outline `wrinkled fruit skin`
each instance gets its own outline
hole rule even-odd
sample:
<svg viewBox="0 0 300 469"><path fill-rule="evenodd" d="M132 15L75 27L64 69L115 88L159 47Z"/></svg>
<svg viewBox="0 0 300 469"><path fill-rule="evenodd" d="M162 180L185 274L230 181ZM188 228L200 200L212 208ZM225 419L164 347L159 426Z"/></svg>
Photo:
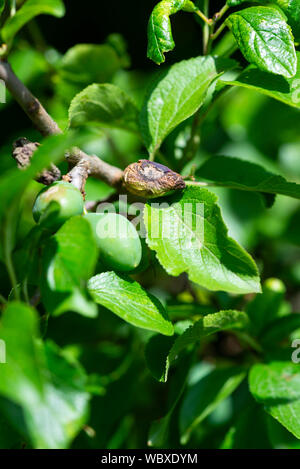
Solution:
<svg viewBox="0 0 300 469"><path fill-rule="evenodd" d="M97 213L90 213L84 216L90 223L93 231L95 235L100 255L100 260L107 268L123 272L129 272L137 268L141 262L142 254L142 248L139 236L134 226L123 216L112 213L105 214Z"/></svg>
<svg viewBox="0 0 300 469"><path fill-rule="evenodd" d="M186 185L182 177L177 173L171 170L167 167L158 163L152 162L148 160L139 160L139 161L128 166L124 171L124 185L127 191L135 195L145 198L152 198L165 196L175 191L184 189Z"/></svg>
<svg viewBox="0 0 300 469"><path fill-rule="evenodd" d="M43 227L52 230L57 230L71 217L77 215L82 215L84 211L84 203L82 195L79 190L69 183L64 181L58 181L41 190L36 199L33 208L33 218L37 223L41 223Z"/></svg>

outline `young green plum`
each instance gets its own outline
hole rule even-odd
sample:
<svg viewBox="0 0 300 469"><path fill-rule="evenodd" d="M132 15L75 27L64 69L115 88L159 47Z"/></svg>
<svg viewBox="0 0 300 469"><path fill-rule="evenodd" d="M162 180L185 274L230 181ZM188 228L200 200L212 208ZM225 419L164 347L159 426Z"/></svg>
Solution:
<svg viewBox="0 0 300 469"><path fill-rule="evenodd" d="M80 191L70 183L63 181L58 181L41 190L36 199L33 208L33 219L47 229L52 230L57 230L71 217L77 215L82 215L84 211L84 203L82 195Z"/></svg>
<svg viewBox="0 0 300 469"><path fill-rule="evenodd" d="M142 248L139 236L133 224L128 221L124 216L112 213L102 214L104 213L90 213L84 216L90 223L93 231L95 235L100 254L100 261L104 263L107 268L123 272L130 272L137 268L140 263L142 256Z"/></svg>

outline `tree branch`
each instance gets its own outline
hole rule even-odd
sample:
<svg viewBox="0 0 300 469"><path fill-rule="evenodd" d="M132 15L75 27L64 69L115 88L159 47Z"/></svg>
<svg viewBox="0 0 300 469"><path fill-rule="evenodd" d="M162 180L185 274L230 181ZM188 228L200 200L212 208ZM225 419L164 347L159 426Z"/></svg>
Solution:
<svg viewBox="0 0 300 469"><path fill-rule="evenodd" d="M61 130L39 101L18 78L13 71L8 61L0 60L0 78L4 81L7 88L30 119L38 131L44 136L56 135L62 133ZM73 148L71 152L66 155L67 160L72 168L66 177L72 183L78 188L82 190L87 177L91 176L101 180L109 185L117 188L121 186L123 179L123 172L122 170L103 161L95 155L91 156L77 148ZM79 166L78 170L75 170L74 166Z"/></svg>
<svg viewBox="0 0 300 469"><path fill-rule="evenodd" d="M0 59L0 77L5 83L7 88L18 103L30 119L38 131L44 136L48 136L61 133L61 131L58 126L50 116L38 100L31 93L27 88L18 78L14 73L9 63Z"/></svg>
<svg viewBox="0 0 300 469"><path fill-rule="evenodd" d="M71 152L65 155L67 160L71 166L75 166L79 164L79 162L85 162L86 166L88 170L88 175L101 180L113 187L117 188L121 186L123 181L123 171L119 168L111 165L105 162L98 157L94 155L88 155L78 148L73 148Z"/></svg>

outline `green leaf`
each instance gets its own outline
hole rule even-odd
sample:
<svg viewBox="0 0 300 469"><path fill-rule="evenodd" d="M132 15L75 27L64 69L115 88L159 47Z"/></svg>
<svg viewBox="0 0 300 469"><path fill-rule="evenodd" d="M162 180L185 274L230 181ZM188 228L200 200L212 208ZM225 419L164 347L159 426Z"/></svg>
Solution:
<svg viewBox="0 0 300 469"><path fill-rule="evenodd" d="M27 23L35 17L41 14L47 14L55 16L59 18L65 15L65 9L63 1L59 0L27 0L22 6L16 13L16 14L7 20L1 32L3 38L5 42L10 42L21 28Z"/></svg>
<svg viewBox="0 0 300 469"><path fill-rule="evenodd" d="M159 199L155 202L145 204L144 215L144 220L147 232L147 243L151 250L155 250L159 261L164 268L170 275L177 276L184 272L188 273L190 280L211 290L221 290L236 293L260 292L260 282L256 266L249 254L240 247L236 241L229 237L218 206L216 203L217 197L209 191L195 187L188 187L182 194L164 198L163 202Z"/></svg>
<svg viewBox="0 0 300 469"><path fill-rule="evenodd" d="M34 448L46 448L51 449L68 447L85 422L87 415L87 408L89 396L84 390L86 377L82 370L76 364L68 362L57 347L49 343L44 346L40 341L38 335L38 315L34 310L23 304L13 302L6 309L0 324L0 338L5 341L7 363L0 366L0 395L10 400L15 404L21 406L26 424L26 428Z"/></svg>
<svg viewBox="0 0 300 469"><path fill-rule="evenodd" d="M63 56L59 65L59 72L61 76L71 82L86 86L95 83L100 83L109 82L117 71L121 68L121 63L114 49L110 45L87 44L77 44L66 52L67 53Z"/></svg>
<svg viewBox="0 0 300 469"><path fill-rule="evenodd" d="M151 87L145 101L141 112L140 123L142 135L147 148L151 155L157 151L165 137L178 125L197 111L203 103L209 86L218 75L222 66L228 63L223 62L210 56L194 58L177 63L161 74L155 81Z"/></svg>
<svg viewBox="0 0 300 469"><path fill-rule="evenodd" d="M169 315L174 321L185 320L189 320L207 314L217 312L216 306L209 305L194 303L184 303L182 304L172 304L167 306L167 310Z"/></svg>
<svg viewBox="0 0 300 469"><path fill-rule="evenodd" d="M5 5L5 0L0 0L0 15L1 15L4 9Z"/></svg>
<svg viewBox="0 0 300 469"><path fill-rule="evenodd" d="M280 317L285 293L286 289L281 280L274 278L269 278L264 282L262 294L257 295L252 301L250 301L246 307L246 311L251 321L251 330L257 335L259 335L263 329L268 327L268 325L278 318Z"/></svg>
<svg viewBox="0 0 300 469"><path fill-rule="evenodd" d="M11 425L9 425L8 421L0 415L0 427L2 431L0 433L0 449L21 449L22 447L22 439L20 435L15 431ZM1 404L1 398L0 400L0 406Z"/></svg>
<svg viewBox="0 0 300 469"><path fill-rule="evenodd" d="M187 354L175 371L170 381L169 390L169 396L167 410L163 417L153 422L150 427L148 441L148 446L158 448L165 448L168 443L168 439L173 415L179 401L184 391L186 384L187 376L190 370L192 354Z"/></svg>
<svg viewBox="0 0 300 469"><path fill-rule="evenodd" d="M0 176L0 195L1 199L0 210L0 257L4 256L4 260L8 268L9 259L12 251L15 246L16 233L16 229L20 219L20 204L24 192L34 177L53 162L58 162L63 156L66 150L73 145L74 142L83 140L75 136L74 131L68 135L62 135L45 138L41 141L42 145L37 149L31 160L30 166L25 170L21 171L16 167L2 172Z"/></svg>
<svg viewBox="0 0 300 469"><path fill-rule="evenodd" d="M292 27L293 33L297 41L300 37L300 4L299 0L265 0L259 3L270 3L279 7L280 7L287 17L289 23ZM256 2L256 0L227 0L227 4L230 6L237 6L243 3L250 2Z"/></svg>
<svg viewBox="0 0 300 469"><path fill-rule="evenodd" d="M43 267L43 274L41 284L42 299L48 312L54 315L59 315L67 311L73 311L88 317L95 317L97 314L97 308L95 304L88 299L84 291L85 284L89 277L93 274L98 255L96 243L89 223L82 217L78 216L70 219L63 225L54 237L49 240L45 247L42 261Z"/></svg>
<svg viewBox="0 0 300 469"><path fill-rule="evenodd" d="M239 367L230 367L228 368L221 368L213 369L199 379L188 388L182 403L179 416L179 423L182 445L187 442L193 429L201 422L225 399L232 394L246 376L246 371Z"/></svg>
<svg viewBox="0 0 300 469"><path fill-rule="evenodd" d="M126 321L135 326L154 331L169 336L174 333L172 324L169 320L162 304L153 296L148 293L136 282L129 277L111 272L105 272L90 279L88 283L88 289L95 302L105 307Z"/></svg>
<svg viewBox="0 0 300 469"><path fill-rule="evenodd" d="M121 89L114 85L108 84L94 84L87 87L72 100L69 111L69 121L71 127L77 127L90 124L122 129L130 131L136 132L138 128L137 122L138 116L138 111L133 102Z"/></svg>
<svg viewBox="0 0 300 469"><path fill-rule="evenodd" d="M189 12L193 12L198 10L191 0L161 0L154 8L151 14L148 25L148 49L147 56L156 63L160 64L165 61L164 53L171 51L175 46L172 35L170 18L169 17L181 10Z"/></svg>
<svg viewBox="0 0 300 469"><path fill-rule="evenodd" d="M190 345L198 342L203 338L221 331L229 330L232 331L245 331L249 326L249 320L246 314L240 311L229 310L227 311L221 311L217 313L209 314L205 316L191 326L177 339L172 347L168 356L168 364L171 364L176 358L181 351Z"/></svg>
<svg viewBox="0 0 300 469"><path fill-rule="evenodd" d="M253 366L250 372L249 380L250 390L255 399L260 403L264 405L265 410L300 440L300 423L299 419L300 411L300 372L299 365L288 362L273 362L269 364L258 364Z"/></svg>
<svg viewBox="0 0 300 469"><path fill-rule="evenodd" d="M248 329L249 323L247 315L242 312L228 310L230 311L221 311L217 313L209 314L205 316L184 331L174 342L172 346L165 341L160 347L161 357L161 364L159 364L158 360L152 357L150 362L149 358L150 353L147 351L148 363L151 367L151 371L159 381L166 382L168 378L169 368L183 350L200 342L203 338L221 331L227 330L234 331L244 331ZM153 343L151 343L151 348L153 348Z"/></svg>
<svg viewBox="0 0 300 469"><path fill-rule="evenodd" d="M130 68L131 64L131 59L129 54L128 53L128 46L127 42L124 37L120 34L116 33L111 33L106 39L106 43L113 48L113 49L116 53L120 61L122 68Z"/></svg>
<svg viewBox="0 0 300 469"><path fill-rule="evenodd" d="M268 415L267 421L267 425L269 438L272 444L273 449L300 449L300 441L296 438L288 431L281 425Z"/></svg>
<svg viewBox="0 0 300 469"><path fill-rule="evenodd" d="M271 449L270 441L269 441L266 418L269 418L258 404L250 398L249 401L241 411L239 411L238 416L226 435L221 447L221 449ZM255 431L250 431L248 430L255 427Z"/></svg>
<svg viewBox="0 0 300 469"><path fill-rule="evenodd" d="M6 211L1 221L0 228L0 248L3 255L3 262L5 263L7 271L10 275L11 287L16 290L17 286L17 278L13 264L12 257L12 253L15 247L17 239L17 232L18 224L20 217L20 204L18 200L11 204L8 211ZM13 293L17 296L16 292ZM27 264L27 268L29 267Z"/></svg>
<svg viewBox="0 0 300 469"><path fill-rule="evenodd" d="M68 106L74 97L85 88L90 85L96 83L98 84L111 82L115 75L122 67L121 61L113 47L107 44L102 45L94 44L77 44L66 52L58 64L58 75L55 84L56 93L63 102Z"/></svg>
<svg viewBox="0 0 300 469"><path fill-rule="evenodd" d="M273 348L278 346L278 343L289 337L292 333L300 328L300 313L293 313L277 319L267 325L261 336L261 343L266 347L271 347Z"/></svg>
<svg viewBox="0 0 300 469"><path fill-rule="evenodd" d="M262 71L252 65L244 71L234 80L222 80L222 83L229 85L242 87L254 90L293 107L300 108L300 53L297 51L297 70L296 75L292 78L287 78Z"/></svg>
<svg viewBox="0 0 300 469"><path fill-rule="evenodd" d="M244 2L248 0L227 0L227 2L226 2L228 6L232 7L237 6L243 3Z"/></svg>
<svg viewBox="0 0 300 469"><path fill-rule="evenodd" d="M248 161L230 157L220 156L216 156L208 159L197 171L197 177L203 178L207 180L216 182L221 186L250 191L263 192L274 194L279 194L300 199L300 184L298 184L286 181L282 176L276 175L266 170L261 166Z"/></svg>
<svg viewBox="0 0 300 469"><path fill-rule="evenodd" d="M174 331L174 335L170 337L159 335L161 334L154 335L149 339L146 345L145 350L145 358L147 366L154 378L161 382L165 382L166 362L167 358L170 351L174 343L179 335L182 335L185 330L193 324L189 319L184 321L180 321L175 324Z"/></svg>
<svg viewBox="0 0 300 469"><path fill-rule="evenodd" d="M262 70L290 78L296 74L297 68L297 59L291 29L286 23L284 15L276 8L261 6L243 9L232 14L225 20L232 32L243 54L248 61L255 64Z"/></svg>
<svg viewBox="0 0 300 469"><path fill-rule="evenodd" d="M145 350L145 358L147 366L154 378L161 382L165 381L165 371L166 360L174 342L177 336L172 336L170 337L158 335L153 335L147 343Z"/></svg>
<svg viewBox="0 0 300 469"><path fill-rule="evenodd" d="M20 49L15 49L10 52L9 57L9 62L11 66L15 73L22 82L24 84L31 89L31 87L38 83L42 76L45 76L45 73L47 73L49 65L46 60L45 56L41 52L36 50L32 48L28 45L23 47ZM6 95L6 102L1 104L1 109L3 110L9 106L13 101L12 95L8 92ZM1 93L1 86L0 91Z"/></svg>
<svg viewBox="0 0 300 469"><path fill-rule="evenodd" d="M276 4L277 5L283 10L286 15L288 19L288 23L292 26L293 33L297 42L300 38L300 1L298 0L270 0L271 2Z"/></svg>

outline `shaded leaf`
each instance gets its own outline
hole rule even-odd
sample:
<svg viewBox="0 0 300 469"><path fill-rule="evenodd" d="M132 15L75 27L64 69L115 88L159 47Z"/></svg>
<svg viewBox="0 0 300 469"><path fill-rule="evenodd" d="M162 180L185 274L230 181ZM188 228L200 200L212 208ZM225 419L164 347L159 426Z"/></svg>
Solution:
<svg viewBox="0 0 300 469"><path fill-rule="evenodd" d="M172 377L170 384L168 408L166 414L161 418L153 422L152 423L149 430L148 443L149 447L161 448L165 448L167 444L173 415L179 401L184 391L188 374L190 369L191 359L191 354L187 354L179 365Z"/></svg>
<svg viewBox="0 0 300 469"><path fill-rule="evenodd" d="M107 44L113 48L113 49L116 53L123 68L129 68L131 65L131 59L128 53L128 46L127 42L124 37L120 34L116 33L111 33L106 39Z"/></svg>
<svg viewBox="0 0 300 469"><path fill-rule="evenodd" d="M42 299L47 311L55 315L61 314L67 311L74 311L85 316L94 317L97 315L97 308L95 304L87 298L84 290L85 284L89 277L93 274L98 255L98 251L94 237L89 223L82 217L78 216L70 219L63 225L54 237L49 240L44 249L42 264L43 264L43 274L41 284Z"/></svg>
<svg viewBox="0 0 300 469"><path fill-rule="evenodd" d="M121 67L121 61L114 49L109 45L105 44L100 45L96 44L77 44L66 52L58 64L58 72L57 79L55 84L56 88L56 92L63 101L68 106L74 97L86 87L94 83L106 83L111 81Z"/></svg>
<svg viewBox="0 0 300 469"><path fill-rule="evenodd" d="M0 415L0 427L5 430L0 432L0 449L21 449L22 445L22 439L20 435L10 426L8 422L5 418ZM5 399L4 398L0 398L0 406L1 404L1 399Z"/></svg>
<svg viewBox="0 0 300 469"><path fill-rule="evenodd" d="M64 4L62 0L27 0L16 13L16 14L8 19L5 24L1 31L2 36L5 42L10 42L21 28L27 23L35 17L41 14L47 14L55 16L61 18L65 13L65 9Z"/></svg>
<svg viewBox="0 0 300 469"><path fill-rule="evenodd" d="M247 407L240 412L236 420L229 430L225 437L224 441L220 449L270 449L271 445L269 440L267 428L266 415L262 408L252 400L248 403ZM255 431L250 431L248 430L255 427Z"/></svg>
<svg viewBox="0 0 300 469"><path fill-rule="evenodd" d="M281 316L281 312L285 295L286 289L281 280L275 278L271 278L264 281L262 294L258 294L254 299L247 304L246 311L251 321L251 330L258 336L264 328L268 328L268 325Z"/></svg>
<svg viewBox="0 0 300 469"><path fill-rule="evenodd" d="M274 449L300 449L300 441L296 438L288 431L281 425L272 418L268 416L267 421L267 425L269 437L270 440Z"/></svg>
<svg viewBox="0 0 300 469"><path fill-rule="evenodd" d="M225 187L244 190L270 193L284 195L300 199L300 184L298 184L286 181L282 176L276 175L266 170L261 166L248 161L230 157L220 156L216 156L208 159L197 171L197 176L217 183Z"/></svg>
<svg viewBox="0 0 300 469"><path fill-rule="evenodd" d="M183 400L179 416L179 421L181 438L181 442L185 444L189 438L193 429L201 422L225 399L232 394L246 376L246 371L239 367L230 367L228 368L217 368L210 371L190 386L188 388Z"/></svg>
<svg viewBox="0 0 300 469"><path fill-rule="evenodd" d="M130 131L137 131L137 120L138 112L133 102L121 89L114 85L110 84L94 84L89 86L75 96L71 103L69 111L69 121L71 127L77 127L90 124L122 129Z"/></svg>
<svg viewBox="0 0 300 469"><path fill-rule="evenodd" d="M226 330L235 331L235 330L240 331L246 330L249 326L249 321L247 315L240 311L227 310L229 311L221 311L217 313L209 314L205 316L187 329L175 342L170 351L168 358L169 364L173 362L180 351L192 344L199 342L202 338L218 332Z"/></svg>
<svg viewBox="0 0 300 469"><path fill-rule="evenodd" d="M267 326L263 331L261 335L261 341L264 346L278 347L278 343L289 337L292 333L299 329L300 329L300 313L293 313L277 319L267 325Z"/></svg>
<svg viewBox="0 0 300 469"><path fill-rule="evenodd" d="M166 360L173 344L176 338L175 336L170 337L158 335L153 335L147 343L145 350L145 357L147 366L151 372L152 375L159 381L165 382L165 374Z"/></svg>
<svg viewBox="0 0 300 469"><path fill-rule="evenodd" d="M84 390L86 378L82 370L75 363L70 364L63 356L58 348L50 343L43 345L38 339L38 317L36 312L24 304L13 302L6 309L0 324L0 338L6 342L7 363L0 366L0 394L8 399L21 406L26 424L27 431L34 448L47 448L51 449L68 447L72 440L80 430L86 419L89 396Z"/></svg>
<svg viewBox="0 0 300 469"><path fill-rule="evenodd" d="M145 358L147 366L153 376L159 381L163 382L165 381L166 365L167 358L170 351L177 337L183 334L184 331L193 324L192 321L186 320L177 322L174 326L174 335L171 337L163 336L158 334L151 337L147 343L145 349Z"/></svg>
<svg viewBox="0 0 300 469"><path fill-rule="evenodd" d="M60 74L65 78L75 83L83 84L86 86L93 83L98 83L109 82L118 69L120 69L120 61L116 53L112 47L108 45L88 44L76 44L75 46L68 50L62 58L59 67Z"/></svg>
<svg viewBox="0 0 300 469"><path fill-rule="evenodd" d="M221 311L217 313L209 314L205 316L186 329L173 343L166 356L165 354L169 345L165 340L164 343L165 347L161 356L161 364L156 359L155 366L152 366L152 373L161 381L166 382L168 377L169 369L172 364L177 358L182 351L200 342L203 338L221 331L227 330L234 331L234 330L243 331L247 329L249 325L249 321L247 315L242 312L228 310L230 311Z"/></svg>

